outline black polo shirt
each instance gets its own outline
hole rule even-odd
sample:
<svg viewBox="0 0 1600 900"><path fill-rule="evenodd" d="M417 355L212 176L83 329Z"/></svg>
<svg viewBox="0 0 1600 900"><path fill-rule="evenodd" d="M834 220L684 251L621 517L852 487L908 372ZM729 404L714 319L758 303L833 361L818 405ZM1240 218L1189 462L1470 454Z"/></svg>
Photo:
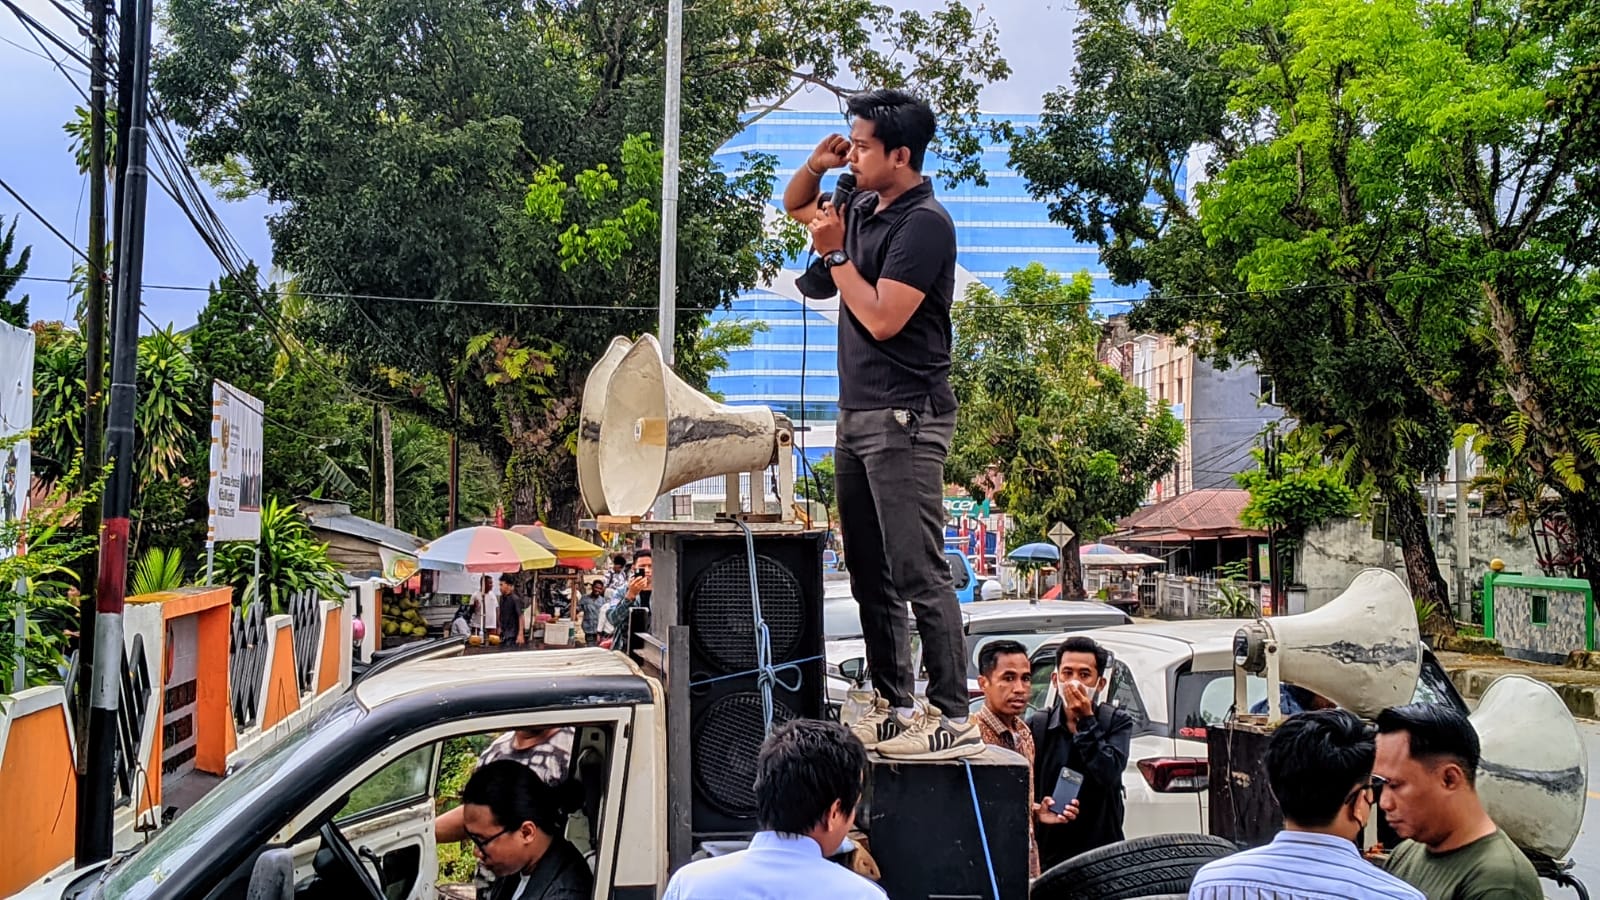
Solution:
<svg viewBox="0 0 1600 900"><path fill-rule="evenodd" d="M840 300L838 351L841 410L909 409L942 414L957 407L949 382L952 334L950 312L955 284L956 246L954 225L946 209L935 199L931 181L925 177L921 184L902 195L881 213L877 213L878 193L861 191L852 198L846 220L845 250L862 278L875 286L880 279L890 279L923 291L925 296L900 332L887 340L877 341Z"/></svg>

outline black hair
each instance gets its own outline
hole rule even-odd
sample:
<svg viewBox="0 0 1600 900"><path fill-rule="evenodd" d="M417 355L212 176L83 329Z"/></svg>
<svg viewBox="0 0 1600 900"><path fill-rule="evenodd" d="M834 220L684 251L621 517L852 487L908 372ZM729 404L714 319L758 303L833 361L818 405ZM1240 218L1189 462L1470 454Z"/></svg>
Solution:
<svg viewBox="0 0 1600 900"><path fill-rule="evenodd" d="M1409 753L1414 758L1432 763L1443 760L1453 761L1461 767L1469 784L1475 785L1481 751L1479 736L1467 717L1447 706L1422 703L1415 703L1383 710L1376 720L1379 734L1406 733L1409 740Z"/></svg>
<svg viewBox="0 0 1600 900"><path fill-rule="evenodd" d="M1058 649L1054 666L1059 670L1063 657L1067 654L1092 654L1095 660L1096 674L1104 677L1110 660L1110 652L1091 638L1080 635L1075 635L1064 640Z"/></svg>
<svg viewBox="0 0 1600 900"><path fill-rule="evenodd" d="M860 798L868 759L861 741L840 723L799 718L777 727L761 746L754 785L760 829L796 836L804 835L825 821L836 800L843 814L850 815Z"/></svg>
<svg viewBox="0 0 1600 900"><path fill-rule="evenodd" d="M1356 715L1345 710L1329 709L1301 713L1290 717L1277 728L1270 739L1265 760L1270 785L1286 820L1305 827L1323 827L1331 823L1350 796L1371 774L1375 757L1373 730Z"/></svg>
<svg viewBox="0 0 1600 900"><path fill-rule="evenodd" d="M921 172L927 147L934 137L937 127L935 115L927 102L905 91L894 89L879 89L855 94L847 99L847 110L852 117L872 121L874 125L874 136L883 143L886 153L905 146L910 152L909 166L915 171Z"/></svg>
<svg viewBox="0 0 1600 900"><path fill-rule="evenodd" d="M540 831L553 838L563 837L568 814L576 808L582 799L574 795L582 791L574 781L559 787L549 785L521 762L507 759L488 763L478 768L462 788L461 803L486 806L503 829L518 829L523 822L532 822Z"/></svg>
<svg viewBox="0 0 1600 900"><path fill-rule="evenodd" d="M980 675L987 676L991 674L998 664L998 658L1003 655L1020 654L1027 656L1027 648L1018 641L1007 639L989 641L980 650L978 661L978 671Z"/></svg>
<svg viewBox="0 0 1600 900"><path fill-rule="evenodd" d="M613 564L617 566L626 566L628 563L626 556L622 554L615 554L612 559Z"/></svg>
<svg viewBox="0 0 1600 900"><path fill-rule="evenodd" d="M645 558L652 558L652 551L648 548L642 548L634 551L634 562L636 563Z"/></svg>

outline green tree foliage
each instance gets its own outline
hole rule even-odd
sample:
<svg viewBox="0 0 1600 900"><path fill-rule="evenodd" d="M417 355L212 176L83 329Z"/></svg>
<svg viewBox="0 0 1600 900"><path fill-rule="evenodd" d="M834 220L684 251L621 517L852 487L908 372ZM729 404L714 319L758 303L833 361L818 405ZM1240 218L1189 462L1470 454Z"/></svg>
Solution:
<svg viewBox="0 0 1600 900"><path fill-rule="evenodd" d="M1262 449L1251 450L1259 468L1234 475L1235 481L1250 493L1250 501L1240 513L1241 524L1248 528L1285 530L1292 539L1302 538L1308 530L1353 513L1358 507L1358 494L1347 484L1344 473L1322 461L1315 447L1295 450L1291 447L1278 454L1275 464L1269 467Z"/></svg>
<svg viewBox="0 0 1600 900"><path fill-rule="evenodd" d="M78 534L75 523L80 512L90 503L98 502L102 483L91 486L91 490L73 493L78 484L77 459L72 460L54 487L21 518L0 522L0 545L10 550L25 544L28 552L0 554L0 619L9 624L0 631L0 696L13 685L16 672L17 640L13 624L20 608L25 614L27 625L21 648L29 687L62 680L69 639L67 632L77 628L78 607L69 585L78 578L72 564L92 551L96 539ZM0 456L23 439L23 435L0 436ZM38 430L29 434L36 441Z"/></svg>
<svg viewBox="0 0 1600 900"><path fill-rule="evenodd" d="M284 612L291 595L302 590L317 590L324 600L342 600L345 591L339 568L327 555L327 546L316 541L307 522L294 506L269 497L264 503L261 512L260 543L231 542L217 545L212 583L234 586L238 602L247 607L258 598L253 590L256 554L260 553L260 596L266 599L273 613Z"/></svg>
<svg viewBox="0 0 1600 900"><path fill-rule="evenodd" d="M31 247L23 247L13 262L11 256L15 248L15 235L17 220L13 219L0 241L0 322L21 328L29 325L28 303L30 298L25 294L15 301L6 299L26 272L31 254ZM4 227L4 220L0 217L0 227Z"/></svg>
<svg viewBox="0 0 1600 900"><path fill-rule="evenodd" d="M830 519L837 520L838 516L835 476L835 460L833 454L829 453L809 466L809 471L804 473L796 480L796 495L820 505L826 510Z"/></svg>
<svg viewBox="0 0 1600 900"><path fill-rule="evenodd" d="M205 439L193 429L199 376L187 354L187 338L169 328L141 337L137 354L138 402L135 412L135 486L132 511L135 551L147 543L166 547L190 545L198 539L204 507L204 474L199 475L200 504L198 514L194 506L195 483L194 461ZM85 400L85 346L81 334L56 322L36 327L35 390L35 421L42 423L33 442L33 473L47 484L59 484L81 449Z"/></svg>
<svg viewBox="0 0 1600 900"><path fill-rule="evenodd" d="M1145 393L1096 359L1099 330L1087 311L1092 282L1082 273L1069 283L1037 264L1007 271L1005 295L976 284L953 312L955 338L951 381L962 407L946 470L948 482L972 486L995 465L1005 481L996 499L1019 522L1018 539L1041 535L1050 522L1063 521L1076 532L1063 560L1064 597L1084 594L1077 550L1080 541L1110 533L1116 520L1137 510L1153 482L1172 470L1184 432L1165 404L1153 408Z"/></svg>
<svg viewBox="0 0 1600 900"><path fill-rule="evenodd" d="M177 0L168 6L169 51L158 64L156 85L166 109L188 131L191 162L231 168L231 185L246 184L281 204L270 224L276 257L318 301L302 329L336 353L350 379L400 410L461 434L484 450L502 472L513 518L570 525L577 512L575 468L569 455L582 379L613 334L636 334L653 327L657 278L658 152L663 69L662 4L648 0L525 4L493 0L318 0L289 7L263 0L230 4ZM738 176L719 171L710 158L753 107L780 102L804 86L845 92L854 82L910 86L930 94L949 125L942 150L952 175L978 175L983 135L975 117L978 86L1007 75L992 32L956 2L928 15L857 0L778 0L768 3L691 5L685 20L678 273L678 373L698 385L706 376L692 349L709 312L777 266L788 244L766 236L764 223L774 175L769 161L750 160ZM532 354L539 362L510 379L503 350ZM490 353L468 354L469 342L486 334ZM446 413L451 395L460 396L460 418Z"/></svg>
<svg viewBox="0 0 1600 900"><path fill-rule="evenodd" d="M1397 37L1374 9L1399 10L1403 0L1365 6L1340 0L1307 0L1260 7L1237 0L1177 0L1173 3L1096 4L1079 27L1078 44L1086 60L1073 89L1052 94L1045 123L1020 144L1015 160L1059 222L1085 222L1121 281L1147 280L1153 290L1133 315L1137 326L1185 337L1220 365L1253 361L1273 376L1277 399L1291 415L1327 439L1323 452L1340 461L1352 484L1364 484L1381 497L1400 537L1413 592L1449 607L1414 485L1442 467L1453 427L1443 399L1418 377L1416 343L1399 340L1378 314L1382 296L1427 265L1423 238L1403 215L1407 188L1393 184L1404 160L1361 148L1366 129L1348 115L1370 99L1352 88L1344 55L1372 50ZM1177 192L1177 171L1193 144L1206 150L1205 180L1188 199ZM1118 125L1091 136L1097 151L1066 149L1098 115ZM1416 249L1372 253L1372 239L1401 242L1417 238ZM1458 291L1438 293L1430 302L1452 310ZM1371 177L1360 183L1349 179L1362 170ZM1096 222L1116 227L1116 232L1094 230ZM1452 204L1436 195L1424 203Z"/></svg>

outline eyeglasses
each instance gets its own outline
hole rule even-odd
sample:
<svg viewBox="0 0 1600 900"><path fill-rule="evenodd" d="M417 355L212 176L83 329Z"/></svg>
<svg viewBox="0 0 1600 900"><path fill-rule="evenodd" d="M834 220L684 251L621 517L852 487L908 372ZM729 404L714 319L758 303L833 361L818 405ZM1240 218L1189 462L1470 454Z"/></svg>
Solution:
<svg viewBox="0 0 1600 900"><path fill-rule="evenodd" d="M488 846L500 837L517 829L502 829L502 830L491 836L487 837L483 837L467 832L467 838L476 846L479 851L486 851Z"/></svg>
<svg viewBox="0 0 1600 900"><path fill-rule="evenodd" d="M1368 794L1369 802L1375 805L1379 802L1383 788L1389 784L1389 780L1382 776L1371 775L1366 782L1354 789L1345 800L1346 804L1354 802L1357 797L1364 793Z"/></svg>

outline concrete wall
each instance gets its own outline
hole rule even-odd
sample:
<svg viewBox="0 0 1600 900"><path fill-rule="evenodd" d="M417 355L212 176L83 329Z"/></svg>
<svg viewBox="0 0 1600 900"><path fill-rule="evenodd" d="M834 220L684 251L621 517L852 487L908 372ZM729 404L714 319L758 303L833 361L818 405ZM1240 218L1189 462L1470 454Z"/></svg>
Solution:
<svg viewBox="0 0 1600 900"><path fill-rule="evenodd" d="M1257 436L1268 423L1279 419L1283 413L1277 407L1259 404L1260 378L1255 366L1239 365L1220 371L1198 356L1193 363L1193 384L1190 401L1184 416L1189 435L1192 481L1184 490L1239 487L1232 477L1235 473L1256 468L1249 451L1259 443Z"/></svg>
<svg viewBox="0 0 1600 900"><path fill-rule="evenodd" d="M1511 585L1496 585L1493 600L1493 637L1500 641L1507 656L1548 663L1563 663L1571 650L1588 649L1587 632L1588 603L1586 594L1580 591L1566 591L1546 587ZM1544 598L1547 618L1543 624L1536 622L1533 615L1535 597Z"/></svg>
<svg viewBox="0 0 1600 900"><path fill-rule="evenodd" d="M1318 608L1341 593L1358 572L1367 567L1389 568L1404 576L1404 566L1399 545L1373 538L1371 520L1348 517L1309 532L1296 556L1296 578L1308 588L1308 609ZM1469 551L1464 570L1470 582L1477 583L1493 558L1505 560L1507 571L1540 575L1535 548L1526 529L1513 537L1503 517L1470 516L1469 521ZM1450 589L1453 604L1458 605L1453 515L1442 515L1434 545L1442 573Z"/></svg>

